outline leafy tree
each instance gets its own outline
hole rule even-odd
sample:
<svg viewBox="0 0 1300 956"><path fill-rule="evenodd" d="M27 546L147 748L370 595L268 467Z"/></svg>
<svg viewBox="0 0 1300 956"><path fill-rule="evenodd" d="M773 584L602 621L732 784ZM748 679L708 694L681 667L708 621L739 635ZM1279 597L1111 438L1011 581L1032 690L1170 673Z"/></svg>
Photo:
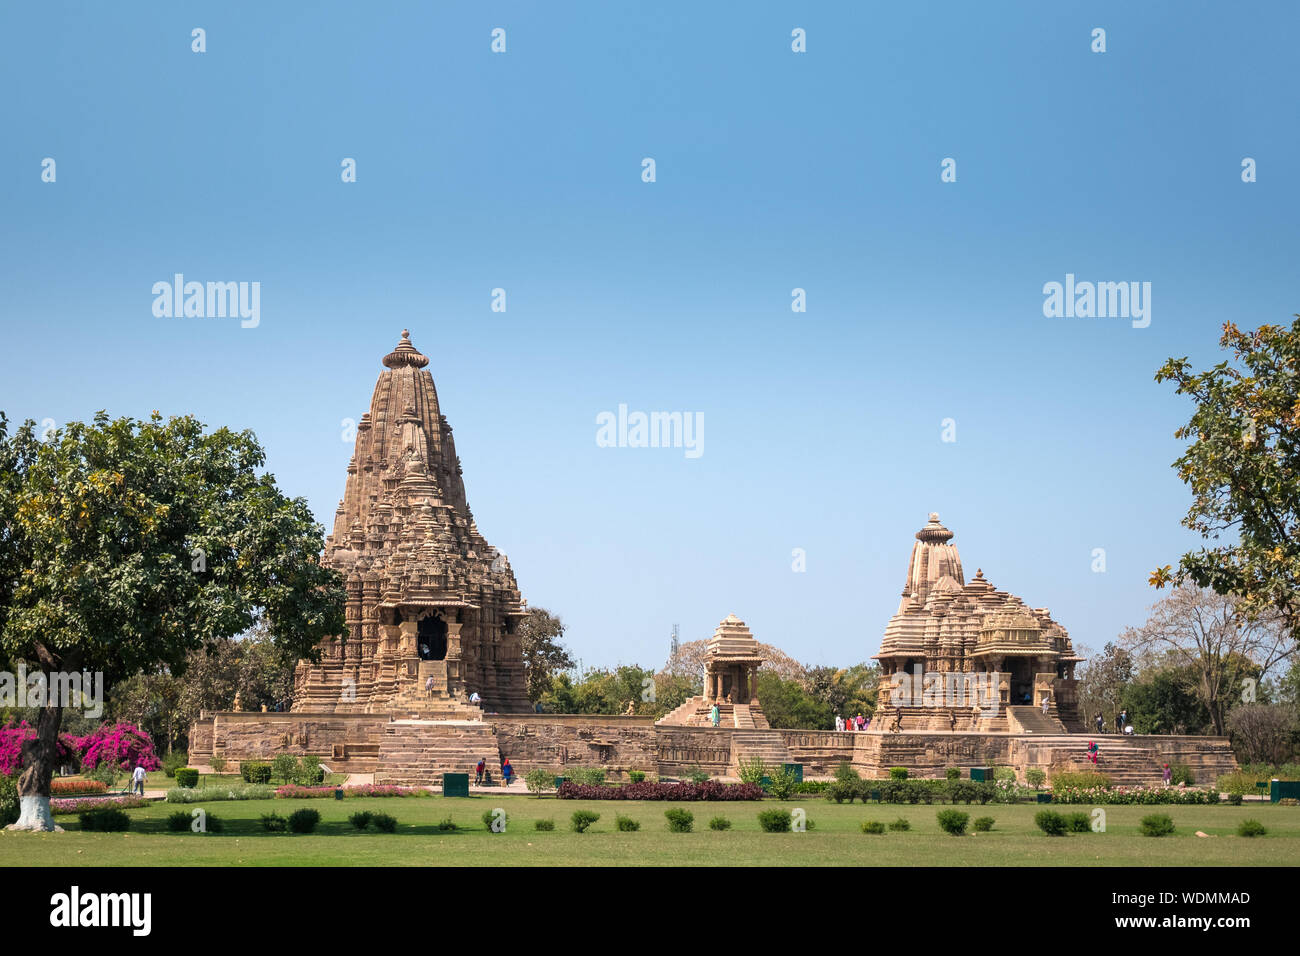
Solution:
<svg viewBox="0 0 1300 956"><path fill-rule="evenodd" d="M10 436L5 418L0 420L0 567L7 577L0 581L0 647L6 655L46 674L81 671L102 672L108 687L139 672L180 665L188 653L248 629L257 619L267 619L278 643L294 655L312 658L322 637L344 632L342 580L318 563L324 535L302 499L286 499L270 474L258 474L266 456L252 434L221 429L208 433L194 418L111 419L101 411L90 424L75 422L36 442L30 421ZM23 828L54 829L48 803L63 701L53 698L40 711L35 739L25 745L25 768L19 781Z"/></svg>
<svg viewBox="0 0 1300 956"><path fill-rule="evenodd" d="M535 703L550 689L554 675L569 670L576 665L568 650L559 642L564 633L564 626L559 617L540 607L530 607L528 615L521 624L522 651L529 700Z"/></svg>
<svg viewBox="0 0 1300 956"><path fill-rule="evenodd" d="M1249 763L1282 764L1292 757L1300 746L1300 721L1293 706L1252 704L1236 708L1229 717L1228 722L1234 745L1243 761Z"/></svg>
<svg viewBox="0 0 1300 956"><path fill-rule="evenodd" d="M855 716L860 713L869 719L875 712L881 669L876 665L863 662L844 669L825 666L808 668L801 683L812 697L827 704L831 709L833 722L834 715Z"/></svg>
<svg viewBox="0 0 1300 956"><path fill-rule="evenodd" d="M1255 618L1270 609L1280 613L1293 639L1300 637L1300 318L1289 326L1263 325L1254 332L1241 332L1233 323L1225 323L1219 345L1232 351L1232 361L1222 361L1206 372L1194 372L1187 358L1169 359L1156 374L1156 382L1174 381L1177 393L1191 396L1197 405L1190 422L1174 433L1177 438L1193 440L1174 465L1193 493L1193 503L1182 523L1211 541L1229 540L1183 555L1175 572L1168 565L1153 572L1150 583L1158 587L1189 582L1240 598L1244 615Z"/></svg>
<svg viewBox="0 0 1300 956"><path fill-rule="evenodd" d="M783 679L773 672L760 669L758 673L758 694L764 713L772 727L778 729L815 729L828 730L834 728L834 714L830 704L811 695L799 681Z"/></svg>
<svg viewBox="0 0 1300 956"><path fill-rule="evenodd" d="M1202 732L1209 722L1209 713L1196 694L1196 677L1188 668L1164 667L1143 675L1142 679L1127 685L1123 691L1122 704L1127 711L1137 734L1182 734Z"/></svg>
<svg viewBox="0 0 1300 956"><path fill-rule="evenodd" d="M1224 735L1226 713L1239 698L1244 678L1255 679L1292 653L1291 641L1277 614L1267 609L1252 617L1244 599L1190 586L1179 586L1152 608L1148 621L1140 628L1130 628L1119 637L1122 645L1137 653L1159 654L1194 677L1195 692L1208 713L1214 734Z"/></svg>
<svg viewBox="0 0 1300 956"><path fill-rule="evenodd" d="M1124 705L1122 700L1125 689L1134 679L1135 662L1131 653L1126 649L1112 642L1106 644L1101 653L1097 655L1080 648L1080 655L1088 659L1078 669L1080 713L1087 729L1092 731L1095 714L1101 713L1107 726L1114 726L1114 719Z"/></svg>

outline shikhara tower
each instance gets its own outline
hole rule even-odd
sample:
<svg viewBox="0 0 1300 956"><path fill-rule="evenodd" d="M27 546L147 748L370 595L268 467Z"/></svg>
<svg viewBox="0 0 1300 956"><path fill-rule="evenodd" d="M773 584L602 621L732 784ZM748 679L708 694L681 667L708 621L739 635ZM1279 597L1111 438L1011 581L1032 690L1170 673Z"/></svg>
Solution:
<svg viewBox="0 0 1300 956"><path fill-rule="evenodd" d="M384 357L369 409L357 425L354 454L348 466L345 490L321 562L345 576L347 634L323 640L320 665L298 664L293 711L390 714L407 717L475 719L481 710L468 702L470 693L480 694L484 710L507 713L528 711L519 624L526 611L508 561L480 535L469 508L451 428L441 410L427 358L414 348L405 329L397 347Z"/></svg>

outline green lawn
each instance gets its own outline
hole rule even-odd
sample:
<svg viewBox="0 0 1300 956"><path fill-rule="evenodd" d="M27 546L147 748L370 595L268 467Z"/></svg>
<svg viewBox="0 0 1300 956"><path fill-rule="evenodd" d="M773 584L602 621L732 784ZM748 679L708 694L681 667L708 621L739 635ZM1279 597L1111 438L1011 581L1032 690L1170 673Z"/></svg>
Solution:
<svg viewBox="0 0 1300 956"><path fill-rule="evenodd" d="M437 797L217 802L203 808L226 822L224 834L170 833L165 826L166 815L189 806L159 804L133 812L130 833L80 833L76 816L57 817L67 834L0 833L0 866L43 865L372 865L867 865L1200 866L1217 865L1293 865L1300 856L1300 808L1274 806L1107 807L1107 831L1050 838L1032 824L1039 805L959 807L973 818L986 815L996 819L994 831L951 838L936 826L936 806L837 805L818 800L672 804L659 802L577 801L502 795L452 799ZM273 810L284 816L305 805L322 813L321 828L313 835L266 834L259 817ZM802 807L816 827L805 833L771 834L760 831L756 817L760 809ZM346 817L360 809L390 813L401 822L397 834L357 833ZM1174 836L1142 838L1137 829L1142 815L1168 812L1178 828ZM912 830L869 837L858 830L862 820L892 821L901 816L911 821ZM695 814L695 833L668 833L664 810L681 805ZM601 813L601 819L584 835L569 831L568 818L579 807ZM506 809L510 821L504 834L488 833L479 817L496 806ZM1234 836L1238 821L1255 818L1270 828L1267 836L1251 839ZM640 832L617 832L616 813L641 821ZM708 820L721 814L733 822L730 832L708 831ZM440 834L435 825L448 816L463 830ZM554 832L535 832L534 819L554 818Z"/></svg>

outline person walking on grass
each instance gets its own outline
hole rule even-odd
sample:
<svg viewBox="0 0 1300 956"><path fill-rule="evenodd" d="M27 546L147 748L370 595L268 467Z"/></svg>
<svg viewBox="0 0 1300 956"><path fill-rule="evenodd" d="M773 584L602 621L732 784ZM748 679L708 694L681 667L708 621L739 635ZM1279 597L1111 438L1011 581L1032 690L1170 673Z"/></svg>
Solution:
<svg viewBox="0 0 1300 956"><path fill-rule="evenodd" d="M144 784L146 775L146 771L142 764L137 764L132 776L132 782L131 793L144 797Z"/></svg>

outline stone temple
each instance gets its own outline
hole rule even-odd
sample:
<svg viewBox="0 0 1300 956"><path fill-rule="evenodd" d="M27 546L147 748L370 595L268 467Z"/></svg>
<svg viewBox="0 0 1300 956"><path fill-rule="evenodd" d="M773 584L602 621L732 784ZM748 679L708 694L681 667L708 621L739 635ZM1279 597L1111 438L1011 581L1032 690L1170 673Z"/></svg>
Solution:
<svg viewBox="0 0 1300 956"><path fill-rule="evenodd" d="M731 779L760 758L770 768L796 762L810 776L829 776L845 761L868 777L882 777L898 765L921 777L941 777L947 768L999 765L1015 768L1085 767L1087 736L1080 733L1074 667L1078 662L1066 630L1043 608L1032 608L977 575L967 583L952 533L933 514L913 543L902 598L875 655L882 667L879 704L868 732L774 728L758 697L757 675L764 656L746 624L733 613L721 621L707 645L703 692L662 717L534 713L527 698L520 629L526 610L509 564L480 534L468 505L459 460L425 358L406 334L384 359L368 410L359 423L344 492L321 561L345 577L347 633L324 640L318 664L299 663L294 703L287 713L203 712L190 730L190 759L197 767L218 756L231 765L281 754L318 755L333 772L372 774L376 784L440 785L446 772L470 772L480 758L494 768L507 756L521 775L534 768L561 775L569 768L602 766L611 780L626 779L636 770L678 779L700 772ZM1162 762L1185 763L1207 778L1236 768L1227 738L1107 735L1102 740L1101 768L1121 783L1159 782ZM903 677L936 674L981 684L993 706L969 706L917 695L902 706Z"/></svg>
<svg viewBox="0 0 1300 956"><path fill-rule="evenodd" d="M889 710L902 703L901 729L1006 731L1015 729L1061 733L1083 729L1077 706L1076 656L1066 629L1053 620L1047 608L1028 608L1019 597L996 589L978 569L975 578L967 584L953 534L932 512L926 525L917 533L898 610L887 624L877 658L882 667L877 728L886 729ZM990 692L983 707L978 701L954 703L950 696L919 707L915 693L910 700L896 701L892 693L899 680L917 674L974 674L985 678ZM1044 716L1040 704L1045 697L1050 704Z"/></svg>
<svg viewBox="0 0 1300 956"><path fill-rule="evenodd" d="M481 708L469 704L469 694L478 693L485 709L503 713L529 711L518 625L526 611L508 561L482 538L470 510L449 423L441 410L426 356L417 351L405 330L396 348L384 357L369 409L357 424L354 456L348 466L345 488L321 562L346 577L348 633L325 640L319 665L299 664L293 711L348 713L399 713L411 717L473 717Z"/></svg>

